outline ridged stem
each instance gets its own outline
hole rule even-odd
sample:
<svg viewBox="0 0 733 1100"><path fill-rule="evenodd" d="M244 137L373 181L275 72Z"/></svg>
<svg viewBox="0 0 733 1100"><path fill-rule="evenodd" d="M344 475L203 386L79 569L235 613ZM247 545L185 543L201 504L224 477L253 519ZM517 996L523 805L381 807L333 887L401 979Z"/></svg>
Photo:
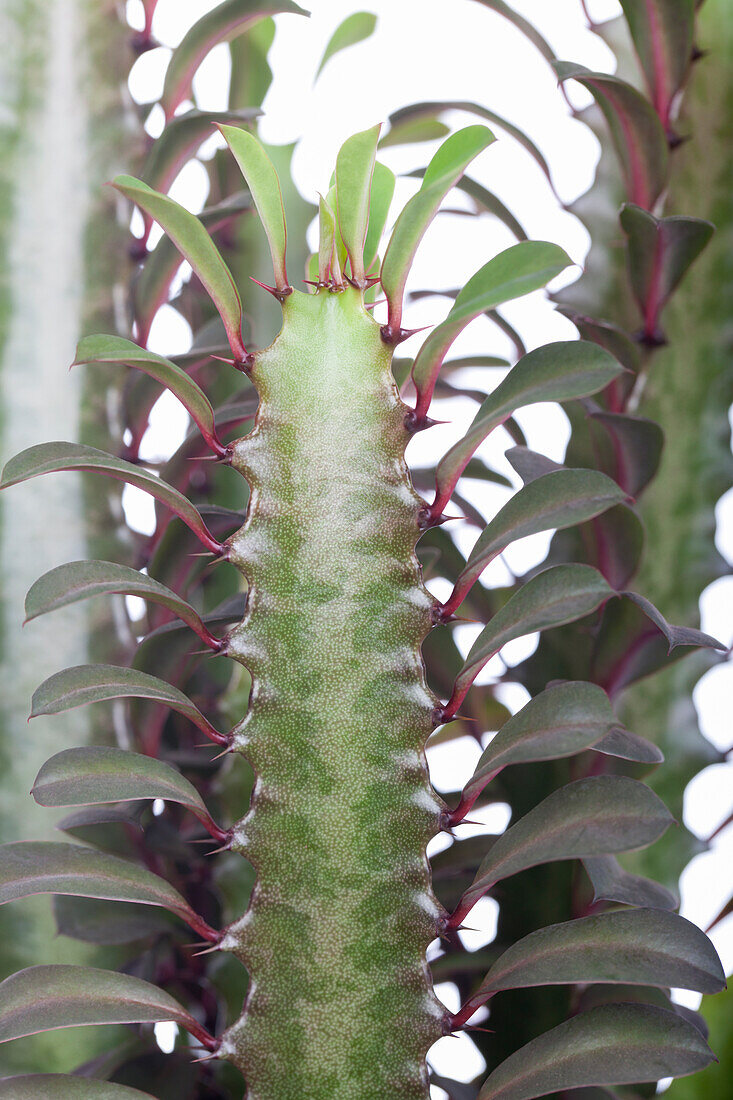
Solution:
<svg viewBox="0 0 733 1100"><path fill-rule="evenodd" d="M250 585L247 617L227 638L227 653L249 669L254 681L248 714L234 732L233 749L245 755L258 774L251 811L234 829L233 847L254 864L258 880L248 912L229 928L221 946L236 953L250 972L250 987L243 1015L224 1035L220 1054L243 1070L250 1100L362 1100L369 1095L428 1100L425 1054L442 1032L444 1010L432 993L425 957L440 913L430 887L425 848L438 828L442 806L429 785L424 754L436 701L426 686L420 646L431 625L432 596L424 589L414 552L421 502L410 483L403 455L409 436L390 368L391 354L356 289L292 295L283 302L284 326L274 345L256 355L251 375L261 400L255 430L233 448L233 463L252 487L247 523L230 541L229 556Z"/></svg>

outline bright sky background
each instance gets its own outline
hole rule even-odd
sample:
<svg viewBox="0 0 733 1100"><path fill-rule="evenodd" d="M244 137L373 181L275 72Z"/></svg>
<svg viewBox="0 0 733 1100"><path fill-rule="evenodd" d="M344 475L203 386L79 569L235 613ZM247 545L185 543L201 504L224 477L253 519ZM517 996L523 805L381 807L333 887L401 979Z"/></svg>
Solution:
<svg viewBox="0 0 733 1100"><path fill-rule="evenodd" d="M598 143L583 125L572 120L548 65L511 25L473 0L384 0L303 0L312 17L279 16L271 61L276 78L266 100L259 134L271 144L300 141L294 160L295 183L309 200L326 189L339 144L351 133L383 120L398 107L421 100L470 100L487 105L524 129L546 154L558 194L566 203L590 187L598 155ZM556 241L581 266L588 248L588 234L573 216L562 211L537 165L514 141L503 135L475 163L470 172L507 203L532 238ZM493 254L515 242L496 219L440 215L420 250L410 286L450 289L459 286ZM598 38L587 31L579 0L513 0L514 7L536 25L561 57L611 72L614 58ZM728 828L687 868L682 881L682 914L704 927L720 909L732 890L733 828ZM159 0L153 33L164 46L139 58L129 84L137 102L150 102L159 94L169 50L198 16L215 5L213 0ZM731 763L712 766L696 777L685 795L685 824L703 838L731 813ZM721 751L730 748L731 667L720 665L705 675L694 693L704 732ZM539 292L507 306L504 312L531 348L552 340L575 338L576 331ZM561 462L568 437L567 421L557 406L536 405L517 416L532 447ZM455 789L468 779L478 755L476 744L468 738L430 751L431 778L439 790ZM368 9L379 16L375 37L332 58L314 87L317 64L334 28L351 12ZM168 394L157 403L144 446L145 456L158 458L175 450L186 428L186 414ZM441 1040L430 1053L436 1072L469 1081L482 1069L482 1060L469 1040L464 1036ZM410 460L427 463L461 436L476 407L467 401L449 406L454 422L417 437L410 449ZM197 74L194 90L200 109L225 108L229 66L226 46L213 50ZM732 643L733 577L712 584L702 597L703 630ZM187 324L167 306L155 322L149 346L165 355L186 350L190 338ZM504 355L511 349L488 320L479 319L462 335L454 351ZM170 191L175 198L196 212L206 203L207 179L203 166L193 163L183 170ZM517 574L543 560L551 536L540 535L515 543L504 559ZM426 164L431 146L384 149L383 158L398 174ZM408 306L406 326L435 324L448 312L449 300L432 298ZM493 936L496 904L485 898L471 914L482 933L465 934L466 945L476 948ZM729 561L733 556L733 490L719 504L717 544ZM148 499L128 488L124 500L133 525L151 530L152 512ZM499 430L480 453L490 464L518 481L502 454L510 440ZM711 934L729 973L733 968L733 919L729 918ZM508 490L482 485L471 497L489 515L508 498ZM482 814L483 828L493 832L508 824L508 808L494 805ZM536 636L506 646L502 657L512 665L534 650ZM619 14L618 0L590 0L590 13L597 21ZM509 576L507 565L497 561L485 574L486 582L503 583ZM505 686L503 700L516 710L527 697L522 688ZM398 210L417 184L399 178L393 211ZM458 631L459 644L467 650L480 627L463 626ZM458 540L467 552L477 534L463 523ZM140 0L128 0L130 23L140 26ZM489 682L503 667L497 658L484 671L481 682ZM159 110L151 112L147 129L157 135L163 120ZM459 1007L453 987L439 989L451 1009ZM554 289L578 277L574 267L552 283ZM571 96L578 107L588 100L578 85ZM466 208L464 197L457 193L445 205ZM696 1006L699 996L680 992L682 1002ZM458 113L447 121L465 124L475 119ZM420 344L413 340L399 349L411 355ZM209 156L217 141L213 137L202 152ZM462 835L484 830L464 825ZM260 293L243 287L244 296Z"/></svg>

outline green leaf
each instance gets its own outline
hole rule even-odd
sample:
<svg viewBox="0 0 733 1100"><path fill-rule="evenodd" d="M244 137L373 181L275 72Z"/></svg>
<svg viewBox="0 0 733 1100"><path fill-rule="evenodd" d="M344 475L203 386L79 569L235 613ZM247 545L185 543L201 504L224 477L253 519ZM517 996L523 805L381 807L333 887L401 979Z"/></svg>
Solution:
<svg viewBox="0 0 733 1100"><path fill-rule="evenodd" d="M460 817L464 816L486 785L505 767L514 764L561 758L577 753L592 746L618 725L618 720L606 694L598 685L580 681L571 681L549 687L532 699L503 725L481 755L473 775L464 788L460 805Z"/></svg>
<svg viewBox="0 0 733 1100"><path fill-rule="evenodd" d="M368 274L377 260L381 240L387 220L395 188L395 175L391 170L380 162L375 162L371 188L369 216L366 239L364 246L364 264L365 270Z"/></svg>
<svg viewBox="0 0 733 1100"><path fill-rule="evenodd" d="M141 941L165 936L179 941L189 934L187 929L183 929L162 909L127 902L111 901L68 895L56 895L53 899L53 914L58 934L85 943L106 946L137 944Z"/></svg>
<svg viewBox="0 0 733 1100"><path fill-rule="evenodd" d="M5 488L47 473L71 470L79 470L97 472L125 482L148 493L180 517L198 537L206 547L216 554L221 552L222 546L207 528L199 512L186 497L154 475L140 467L95 448L80 444L60 441L37 444L25 450L8 461L3 470L0 488Z"/></svg>
<svg viewBox="0 0 733 1100"><path fill-rule="evenodd" d="M613 76L592 72L580 65L556 60L554 67L559 80L575 79L590 91L607 120L612 139L624 174L628 196L631 201L647 210L651 210L666 184L669 166L669 149L664 129L655 110L644 96L629 84Z"/></svg>
<svg viewBox="0 0 733 1100"><path fill-rule="evenodd" d="M402 303L406 281L417 248L445 196L457 181L469 163L495 139L485 126L470 126L451 135L439 148L429 163L420 190L404 207L395 225L386 250L381 271L381 283L389 303L390 313L389 325L395 331L401 327Z"/></svg>
<svg viewBox="0 0 733 1100"><path fill-rule="evenodd" d="M364 248L370 211L370 194L380 128L378 124L348 138L341 147L337 156L335 176L336 180L336 207L340 231L351 264L351 276L358 286L363 286L365 282Z"/></svg>
<svg viewBox="0 0 733 1100"><path fill-rule="evenodd" d="M137 339L142 346L147 344L153 319L162 305L168 301L171 283L182 262L180 253L168 237L164 235L147 255L144 264L137 274L132 288ZM199 219L209 232L213 232L243 212L252 209L251 196L243 192L201 211ZM223 347L218 354L225 355L227 350Z"/></svg>
<svg viewBox="0 0 733 1100"><path fill-rule="evenodd" d="M385 136L380 139L379 147L382 148L406 144L419 143L442 139L450 133L450 128L444 123L436 119L426 118L408 119L391 125Z"/></svg>
<svg viewBox="0 0 733 1100"><path fill-rule="evenodd" d="M192 812L209 829L221 839L226 835L213 821L200 795L193 785L173 767L161 760L129 751L103 746L94 746L67 749L55 755L42 766L35 780L31 793L38 804L45 807L66 807L140 800L159 799L176 802Z"/></svg>
<svg viewBox="0 0 733 1100"><path fill-rule="evenodd" d="M532 24L515 11L503 0L477 0L484 6L502 16L514 25L529 40L548 62L552 63L556 55L552 48Z"/></svg>
<svg viewBox="0 0 733 1100"><path fill-rule="evenodd" d="M551 567L536 575L511 596L483 629L471 648L456 680L452 696L444 711L447 718L455 714L476 677L490 659L508 642L525 635L574 621L590 614L616 593L595 568L582 564L565 564Z"/></svg>
<svg viewBox="0 0 733 1100"><path fill-rule="evenodd" d="M698 1011L710 1032L709 1039L712 1048L719 1057L703 1073L672 1084L668 1092L667 1100L710 1100L725 1097L730 1088L730 1068L733 1063L733 983L725 992L711 997L704 997Z"/></svg>
<svg viewBox="0 0 733 1100"><path fill-rule="evenodd" d="M226 454L226 449L217 437L213 408L203 390L185 371L169 360L143 348L133 342L118 336L94 335L82 338L78 345L73 365L83 364L116 364L127 365L141 371L159 382L178 398L198 427L207 444L220 456Z"/></svg>
<svg viewBox="0 0 733 1100"><path fill-rule="evenodd" d="M247 355L242 339L242 303L232 274L202 223L195 215L167 196L159 193L143 182L127 175L121 175L114 178L113 186L158 223L184 258L191 266L220 314L232 352L238 361L244 361ZM234 133L246 133L235 128Z"/></svg>
<svg viewBox="0 0 733 1100"><path fill-rule="evenodd" d="M492 1072L480 1091L478 1100L530 1100L559 1091L591 1085L615 1085L655 1082L664 1077L674 1077L696 1072L711 1062L713 1055L698 1029L674 1012L648 1005L630 1004L612 1004L601 1006L567 1020L519 1049Z"/></svg>
<svg viewBox="0 0 733 1100"><path fill-rule="evenodd" d="M625 495L615 482L599 471L587 469L561 469L546 473L523 486L497 513L481 535L470 554L466 566L457 579L454 591L443 608L446 613L453 613L488 564L512 542L518 539L550 529L563 529L589 520L624 500Z"/></svg>
<svg viewBox="0 0 733 1100"><path fill-rule="evenodd" d="M276 287L280 292L289 291L286 263L287 229L280 181L276 170L268 154L260 142L251 134L244 130L222 124L219 128L237 162L247 184L267 237L273 265Z"/></svg>
<svg viewBox="0 0 733 1100"><path fill-rule="evenodd" d="M63 670L46 679L33 694L31 717L61 713L89 703L120 698L141 698L158 702L184 715L212 740L222 744L228 744L228 739L214 728L192 702L181 691L156 677L133 668L101 664L88 664Z"/></svg>
<svg viewBox="0 0 733 1100"><path fill-rule="evenodd" d="M112 562L96 561L78 561L59 566L45 574L34 583L28 593L25 602L26 622L57 609L96 595L109 594L122 594L136 596L167 608L185 623L208 645L217 648L220 643L207 628L196 610L174 592L156 580L129 567Z"/></svg>
<svg viewBox="0 0 733 1100"><path fill-rule="evenodd" d="M609 901L629 905L674 910L679 906L679 898L663 886L651 880L624 870L614 855L599 855L584 859L583 864L594 891L594 901Z"/></svg>
<svg viewBox="0 0 733 1100"><path fill-rule="evenodd" d="M247 125L263 113L260 108L250 107L241 110L212 112L192 110L171 119L153 143L141 174L145 182L157 191L166 192L182 168L192 157L201 144L213 134L214 122Z"/></svg>
<svg viewBox="0 0 733 1100"><path fill-rule="evenodd" d="M466 435L450 449L438 465L436 483L436 497L430 508L431 518L439 518L448 502L466 464L483 441L518 408L537 402L570 400L592 394L603 388L624 370L607 351L595 344L583 341L563 341L546 345L531 351L520 360L480 407Z"/></svg>
<svg viewBox="0 0 733 1100"><path fill-rule="evenodd" d="M129 1087L104 1081L61 1074L31 1074L0 1080L0 1100L137 1100L156 1100L151 1095Z"/></svg>
<svg viewBox="0 0 733 1100"><path fill-rule="evenodd" d="M555 462L544 455L533 451L527 447L521 445L510 448L505 452L505 456L526 485L538 478L552 472L567 468L561 464Z"/></svg>
<svg viewBox="0 0 733 1100"><path fill-rule="evenodd" d="M328 42L318 67L315 80L319 76L328 61L339 52L368 38L374 33L377 22L377 16L369 12L355 12L344 19L334 32Z"/></svg>
<svg viewBox="0 0 733 1100"><path fill-rule="evenodd" d="M602 775L578 780L554 791L498 838L481 864L473 882L450 920L450 926L457 927L476 902L499 881L538 864L632 850L649 845L667 829L674 819L660 799L644 784L623 776Z"/></svg>
<svg viewBox="0 0 733 1100"><path fill-rule="evenodd" d="M217 43L230 40L245 32L257 21L277 13L309 14L290 0L227 0L211 10L189 28L179 45L173 52L166 71L161 102L167 119L171 117L180 103L190 95L193 78L204 58Z"/></svg>
<svg viewBox="0 0 733 1100"><path fill-rule="evenodd" d="M458 295L446 319L432 331L420 349L413 367L412 376L418 395L415 413L419 420L426 415L442 362L456 338L470 322L483 313L505 302L525 295L543 287L571 263L565 252L555 244L539 241L524 241L506 249L490 260L472 276Z"/></svg>
<svg viewBox="0 0 733 1100"><path fill-rule="evenodd" d="M181 895L166 881L140 865L94 849L66 843L37 841L23 841L0 846L0 904L39 894L62 894L159 906L173 912L210 941L218 936L194 911Z"/></svg>
<svg viewBox="0 0 733 1100"><path fill-rule="evenodd" d="M410 121L418 120L426 116L430 118L450 110L464 111L475 115L507 132L526 150L539 166L550 184L554 194L556 195L552 181L548 164L540 150L524 131L506 119L485 107L471 101L455 100L441 100L416 103L400 109L389 116L391 127L401 126Z"/></svg>
<svg viewBox="0 0 733 1100"><path fill-rule="evenodd" d="M709 939L696 925L676 914L657 909L633 909L596 915L549 926L525 936L500 955L476 991L462 1008L459 1016L465 1021L480 1006L501 990L552 984L610 983L682 988L708 993L718 992L725 987L725 976L715 949Z"/></svg>
<svg viewBox="0 0 733 1100"><path fill-rule="evenodd" d="M527 234L508 207L493 193L471 178L465 176L456 184L457 188L469 196L474 202L477 212L484 211L493 215L499 219L519 241L527 241Z"/></svg>
<svg viewBox="0 0 733 1100"><path fill-rule="evenodd" d="M632 288L644 320L645 333L652 338L657 336L658 319L662 309L690 266L710 241L714 231L713 223L697 218L673 216L659 219L635 204L625 204L621 212L620 221L627 238L629 268Z"/></svg>
<svg viewBox="0 0 733 1100"><path fill-rule="evenodd" d="M82 966L60 965L41 965L30 967L12 975L0 983L0 1042L55 1029L91 1024L135 1023L174 1021L186 1029L209 1049L215 1049L216 1042L177 1001L155 986L131 975Z"/></svg>
<svg viewBox="0 0 733 1100"><path fill-rule="evenodd" d="M621 0L621 5L638 55L642 65L653 104L663 124L668 126L672 99L683 83L689 71L692 55L695 15L695 0Z"/></svg>
<svg viewBox="0 0 733 1100"><path fill-rule="evenodd" d="M725 650L726 646L711 636L694 628L671 625L652 603L644 597L631 591L626 591L621 594L638 606L646 616L663 635L667 643L667 655L671 654L674 649L680 646L692 646Z"/></svg>
<svg viewBox="0 0 733 1100"><path fill-rule="evenodd" d="M605 736L593 746L595 750L605 754L641 763L658 764L664 762L664 756L658 747L648 740L618 726Z"/></svg>

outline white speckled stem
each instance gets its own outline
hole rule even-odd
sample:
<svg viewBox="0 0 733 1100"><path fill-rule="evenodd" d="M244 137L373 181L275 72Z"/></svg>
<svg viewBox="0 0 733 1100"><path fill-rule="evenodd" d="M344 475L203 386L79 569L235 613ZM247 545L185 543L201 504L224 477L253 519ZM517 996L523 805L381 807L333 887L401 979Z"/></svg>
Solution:
<svg viewBox="0 0 733 1100"><path fill-rule="evenodd" d="M423 588L414 551L420 502L410 483L403 455L409 437L390 369L391 354L355 289L343 293L293 294L284 301L284 328L273 345L257 355L251 375L262 400L254 432L234 446L233 465L249 480L252 492L248 522L230 541L230 556L251 585L247 617L228 638L228 653L253 673L251 709L235 732L234 748L248 757L258 775L251 812L236 826L234 846L253 863L258 877L250 910L230 928L221 946L237 953L252 978L243 1016L224 1034L220 1053L244 1071L250 1100L428 1100L425 1054L442 1030L444 1011L432 992L424 954L435 932L438 907L430 888L425 846L438 827L441 805L429 785L423 751L436 701L426 687L420 645L431 624L432 596Z"/></svg>

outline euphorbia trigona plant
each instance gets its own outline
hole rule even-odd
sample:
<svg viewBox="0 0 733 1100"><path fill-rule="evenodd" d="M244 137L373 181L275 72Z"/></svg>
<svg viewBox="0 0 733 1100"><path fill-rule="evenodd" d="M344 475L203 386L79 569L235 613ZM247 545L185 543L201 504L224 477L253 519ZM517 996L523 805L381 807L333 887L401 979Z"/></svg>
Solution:
<svg viewBox="0 0 733 1100"><path fill-rule="evenodd" d="M458 807L450 810L431 790L424 763L424 744L434 728L456 716L481 669L506 642L529 633L590 617L616 595L657 615L635 596L617 593L591 565L562 564L539 573L494 607L444 702L427 688L420 649L432 626L453 619L489 562L517 537L588 521L626 498L614 480L595 470L557 468L525 454L526 484L487 525L447 601L439 602L424 589L414 549L422 531L435 527L481 442L524 404L588 397L624 373L607 350L586 340L552 344L525 355L481 405L468 432L437 465L435 496L426 502L413 489L403 453L413 433L430 427L429 408L441 368L455 338L470 321L501 303L544 286L569 263L562 249L544 242L522 242L491 259L466 283L445 321L428 335L412 367L415 407L401 401L392 372L393 349L408 335L401 318L405 282L418 244L446 194L493 137L482 125L460 130L441 145L378 258L394 180L376 157L378 127L353 136L339 152L333 189L320 202L320 251L308 292L290 286L285 261L286 227L277 174L263 149L248 132L224 125L221 130L241 169L269 241L284 327L271 347L253 352L243 342L240 291L202 224L172 200L128 176L117 179L117 188L164 228L216 305L230 344L229 366L253 384L260 400L254 429L242 439L225 444L207 395L178 365L119 337L88 336L78 347L80 364L127 364L166 385L183 401L212 456L247 479L250 497L245 525L221 539L187 498L141 466L73 443L39 444L6 464L5 486L57 470L94 470L144 488L191 529L217 561L228 561L242 574L248 595L243 617L222 635L176 592L147 575L110 562L70 563L42 577L28 595L29 618L105 591L138 595L176 613L212 652L243 665L253 680L248 704L230 730L219 729L183 692L138 669L96 665L73 668L48 679L34 695L33 714L58 713L86 702L135 697L166 703L233 758L244 757L257 775L251 809L241 821L216 821L196 790L176 769L154 757L105 747L65 750L42 767L33 790L41 805L81 807L165 799L189 810L220 847L247 859L258 876L250 904L225 927L217 927L158 873L156 856L136 863L96 848L29 842L5 846L0 867L2 900L43 892L162 907L187 922L212 951L238 956L250 974L244 1009L216 1034L165 992L136 974L40 965L8 978L1 988L0 1039L73 1024L177 1020L213 1058L229 1061L242 1071L251 1100L428 1096L426 1053L434 1040L460 1026L499 989L554 983L624 983L715 991L724 983L718 960L703 933L678 916L650 907L608 912L538 930L498 957L478 991L453 1018L434 997L424 956L432 939L452 940L477 901L503 879L541 863L615 853L653 843L672 818L646 785L622 775L588 776L555 791L484 850L478 869L448 911L433 896L424 852L431 835L456 825L503 767L592 751L647 762L654 748L621 726L602 688L579 680L550 684L505 724L486 752ZM549 1031L495 1069L481 1090L481 1099L520 1100L577 1087L633 1083L694 1072L711 1054L693 1023L643 1002L601 1005ZM38 1076L5 1082L6 1096L125 1096L131 1090L97 1080ZM378 282L387 297L388 321L380 326L367 309ZM677 628L670 641L684 645L715 645L706 635Z"/></svg>

